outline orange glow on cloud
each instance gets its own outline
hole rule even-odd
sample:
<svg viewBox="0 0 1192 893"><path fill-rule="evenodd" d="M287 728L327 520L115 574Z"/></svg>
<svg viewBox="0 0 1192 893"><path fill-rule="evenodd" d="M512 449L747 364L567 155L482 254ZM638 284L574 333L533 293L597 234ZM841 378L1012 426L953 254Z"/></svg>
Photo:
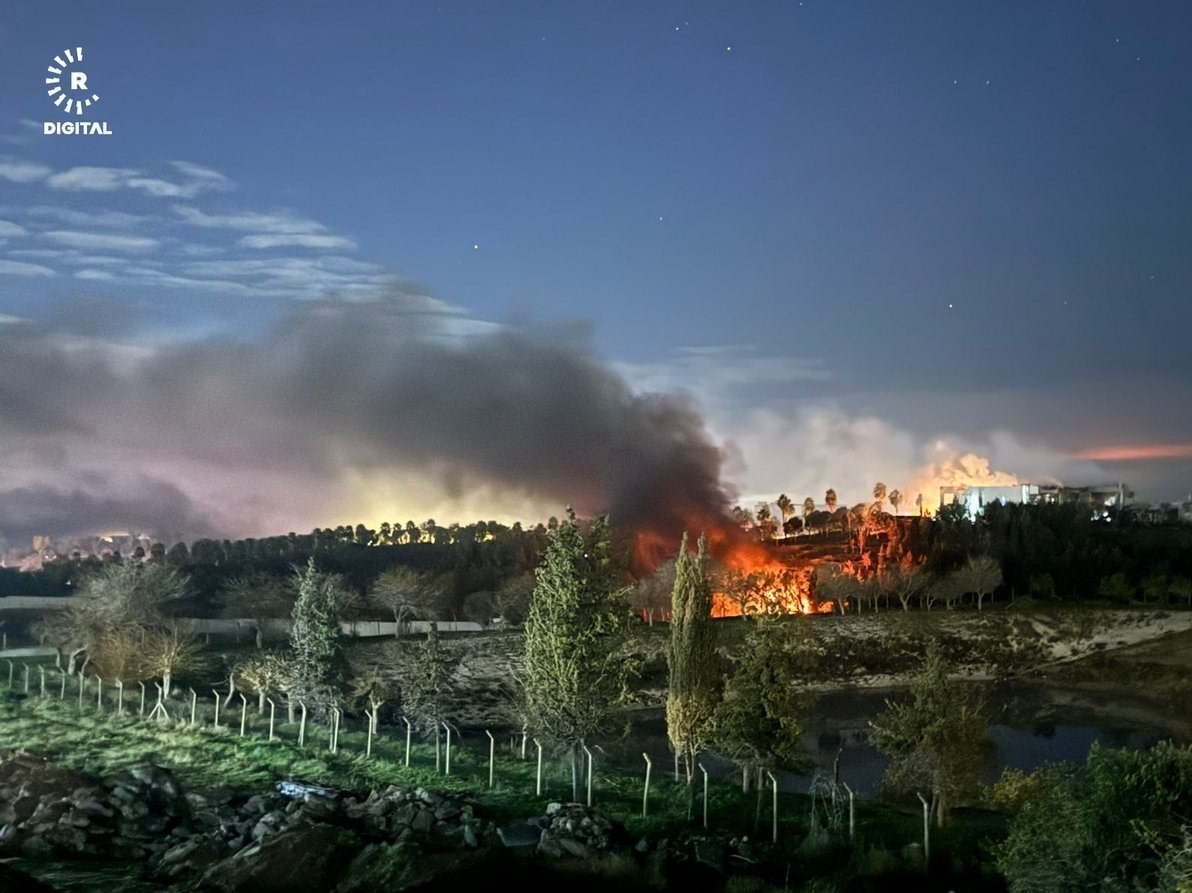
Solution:
<svg viewBox="0 0 1192 893"><path fill-rule="evenodd" d="M1097 461L1128 461L1162 459L1192 459L1192 444L1142 444L1090 448L1076 453L1076 458Z"/></svg>

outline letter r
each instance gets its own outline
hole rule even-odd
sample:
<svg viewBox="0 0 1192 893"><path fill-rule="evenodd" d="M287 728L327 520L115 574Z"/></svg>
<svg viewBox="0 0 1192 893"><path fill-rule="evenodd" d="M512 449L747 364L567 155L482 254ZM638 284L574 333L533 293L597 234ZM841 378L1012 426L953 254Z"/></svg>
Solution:
<svg viewBox="0 0 1192 893"><path fill-rule="evenodd" d="M86 90L87 86L86 82L87 76L85 72L77 71L71 71L71 90Z"/></svg>

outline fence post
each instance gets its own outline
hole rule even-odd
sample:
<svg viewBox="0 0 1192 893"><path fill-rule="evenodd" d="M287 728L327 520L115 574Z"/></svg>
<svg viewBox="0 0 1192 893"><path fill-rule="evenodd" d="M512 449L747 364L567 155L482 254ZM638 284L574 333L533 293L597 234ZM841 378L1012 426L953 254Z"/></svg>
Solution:
<svg viewBox="0 0 1192 893"><path fill-rule="evenodd" d="M450 776L451 760L451 726L446 722L441 722L446 731L445 769L445 775Z"/></svg>
<svg viewBox="0 0 1192 893"><path fill-rule="evenodd" d="M140 697L139 716L144 716L145 697L146 689L145 685L143 681L139 681L140 691Z"/></svg>
<svg viewBox="0 0 1192 893"><path fill-rule="evenodd" d="M304 747L305 739L305 734L307 715L307 709L305 703L301 701L299 703L301 710L298 743L298 747Z"/></svg>
<svg viewBox="0 0 1192 893"><path fill-rule="evenodd" d="M67 675L64 670L61 677L60 696L60 701L64 701L67 682Z"/></svg>
<svg viewBox="0 0 1192 893"><path fill-rule="evenodd" d="M103 678L97 675L97 713L102 713L103 707Z"/></svg>
<svg viewBox="0 0 1192 893"><path fill-rule="evenodd" d="M403 716L407 731L406 734L406 741L404 763L404 767L409 767L410 763L411 741L412 727L408 717Z"/></svg>
<svg viewBox="0 0 1192 893"><path fill-rule="evenodd" d="M646 763L645 784L644 782L642 809L642 815L644 819L648 814L648 799L652 766L652 761L648 753L643 752L642 755Z"/></svg>
<svg viewBox="0 0 1192 893"><path fill-rule="evenodd" d="M921 801L923 810L923 838L924 860L925 866L929 862L930 852L930 807L928 802L921 793L916 792L918 799Z"/></svg>
<svg viewBox="0 0 1192 893"><path fill-rule="evenodd" d="M28 694L29 688L29 682L30 668L28 664L23 664L24 669L23 673L24 689L24 693Z"/></svg>
<svg viewBox="0 0 1192 893"><path fill-rule="evenodd" d="M772 842L777 844L778 838L778 783L776 777L767 769L766 774L769 778L772 784Z"/></svg>
<svg viewBox="0 0 1192 893"><path fill-rule="evenodd" d="M849 797L849 839L850 843L854 840L855 822L854 797L854 790L846 783L842 783Z"/></svg>
<svg viewBox="0 0 1192 893"><path fill-rule="evenodd" d="M709 783L709 776L707 770L701 762L698 766L702 773L703 777L703 827L706 831L708 827L708 805Z"/></svg>
<svg viewBox="0 0 1192 893"><path fill-rule="evenodd" d="M538 738L533 739L537 749L537 769L536 792L536 796L541 796L542 792L542 770L543 766L542 745Z"/></svg>
<svg viewBox="0 0 1192 893"><path fill-rule="evenodd" d="M587 789L587 795L586 804L590 809L592 805L593 783L593 754L586 744L580 744L587 757L587 771L586 775Z"/></svg>
<svg viewBox="0 0 1192 893"><path fill-rule="evenodd" d="M275 725L275 702L271 699L266 698L270 706L269 727L268 741L274 741Z"/></svg>
<svg viewBox="0 0 1192 893"><path fill-rule="evenodd" d="M117 678L115 683L118 691L118 716L123 716L123 682L121 679Z"/></svg>
<svg viewBox="0 0 1192 893"><path fill-rule="evenodd" d="M243 693L239 693L242 703L240 730L239 736L244 737L246 728L247 708L247 699Z"/></svg>
<svg viewBox="0 0 1192 893"><path fill-rule="evenodd" d="M78 708L81 713L83 707L83 701L86 682L86 678L81 671L79 676L78 697Z"/></svg>
<svg viewBox="0 0 1192 893"><path fill-rule="evenodd" d="M221 697L218 691L214 689L212 689L215 702L215 708L213 729L218 730L219 728L219 716Z"/></svg>
<svg viewBox="0 0 1192 893"><path fill-rule="evenodd" d="M45 677L45 669L44 665L39 666L40 684L40 697L45 698L46 694Z"/></svg>
<svg viewBox="0 0 1192 893"><path fill-rule="evenodd" d="M490 730L486 730L486 734L489 738L490 742L489 763L489 788L494 787L494 773L495 751L495 739Z"/></svg>
<svg viewBox="0 0 1192 893"><path fill-rule="evenodd" d="M192 695L191 704L191 711L190 726L193 727L196 725L197 701L197 694L193 688L188 689Z"/></svg>
<svg viewBox="0 0 1192 893"><path fill-rule="evenodd" d="M13 686L14 670L14 664L12 660L7 660L8 666L8 688L11 690Z"/></svg>
<svg viewBox="0 0 1192 893"><path fill-rule="evenodd" d="M374 715L366 710L366 716L368 720L366 734L366 758L371 758L372 741L374 729Z"/></svg>
<svg viewBox="0 0 1192 893"><path fill-rule="evenodd" d="M149 719L156 719L160 720L162 718L169 719L168 712L164 702L165 690L161 683L155 680L154 684L157 691L157 698L154 706L149 715Z"/></svg>

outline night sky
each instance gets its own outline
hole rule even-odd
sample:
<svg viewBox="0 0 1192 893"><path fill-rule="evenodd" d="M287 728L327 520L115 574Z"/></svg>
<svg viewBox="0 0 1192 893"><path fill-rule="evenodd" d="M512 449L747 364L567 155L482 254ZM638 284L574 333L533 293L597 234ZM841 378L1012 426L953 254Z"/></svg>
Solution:
<svg viewBox="0 0 1192 893"><path fill-rule="evenodd" d="M355 521L537 517L561 511L570 478L592 509L605 497L550 419L588 411L616 430L593 461L608 462L643 422L638 400L660 391L704 418L705 438L721 450L723 483L734 499L817 498L833 485L846 503L861 501L878 478L909 493L960 472L1084 483L1126 480L1143 500L1181 500L1192 490L1192 5L1142 2L757 2L45 3L13 0L0 15L0 543L97 527L261 535ZM77 45L98 101L81 120L108 121L112 136L43 136L41 122L69 120L46 96L46 64ZM506 355L474 392L457 372ZM529 451L547 456L551 470L517 460Z"/></svg>

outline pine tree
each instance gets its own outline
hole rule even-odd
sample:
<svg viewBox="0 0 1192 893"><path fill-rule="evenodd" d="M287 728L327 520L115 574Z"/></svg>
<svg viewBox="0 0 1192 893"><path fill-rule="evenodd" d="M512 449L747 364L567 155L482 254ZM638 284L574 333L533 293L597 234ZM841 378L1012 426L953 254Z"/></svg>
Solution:
<svg viewBox="0 0 1192 893"><path fill-rule="evenodd" d="M567 750L571 761L574 799L578 800L581 754L585 742L606 728L612 707L624 693L628 667L623 654L629 608L617 584L610 553L610 533L605 517L594 518L586 538L580 530L572 512L552 534L543 561L536 570L536 583L525 627L524 707L534 734Z"/></svg>
<svg viewBox="0 0 1192 893"><path fill-rule="evenodd" d="M706 536L701 536L697 557L689 552L685 532L675 567L668 661L669 675L666 708L668 739L676 754L683 760L688 784L692 781L699 753L706 745L720 689L721 675L717 664L715 630L711 624L712 588L708 577Z"/></svg>

